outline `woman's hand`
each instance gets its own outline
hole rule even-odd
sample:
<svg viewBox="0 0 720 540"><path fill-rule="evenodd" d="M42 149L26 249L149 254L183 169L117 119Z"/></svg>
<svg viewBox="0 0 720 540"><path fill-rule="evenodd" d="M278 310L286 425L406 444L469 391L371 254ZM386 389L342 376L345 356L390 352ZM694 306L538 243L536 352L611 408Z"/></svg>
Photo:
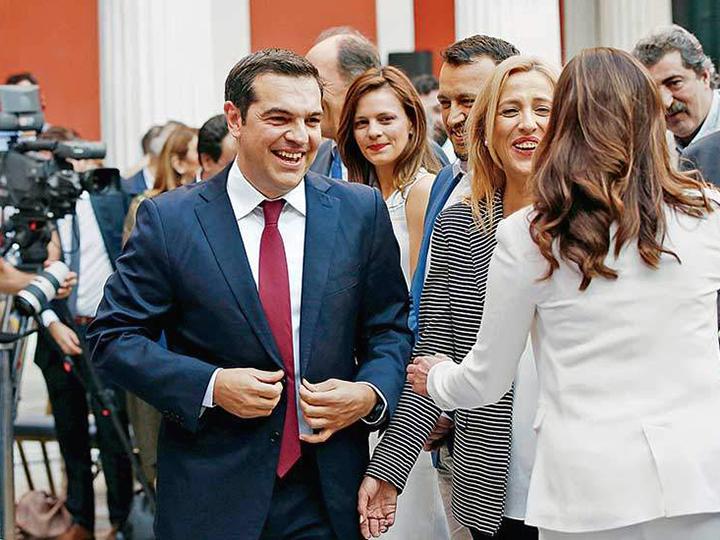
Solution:
<svg viewBox="0 0 720 540"><path fill-rule="evenodd" d="M407 380L412 386L414 392L421 395L429 396L427 389L427 379L430 369L435 365L441 362L452 360L448 357L441 354L437 354L433 356L421 356L414 359L412 364L408 365L407 370L408 375Z"/></svg>

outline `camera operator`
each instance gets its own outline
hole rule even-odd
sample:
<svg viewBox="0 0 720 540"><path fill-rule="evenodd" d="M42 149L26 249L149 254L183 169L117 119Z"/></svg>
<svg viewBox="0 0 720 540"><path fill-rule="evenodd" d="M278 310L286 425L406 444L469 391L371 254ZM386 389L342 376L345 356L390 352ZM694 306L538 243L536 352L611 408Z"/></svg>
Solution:
<svg viewBox="0 0 720 540"><path fill-rule="evenodd" d="M75 206L77 213L60 220L48 253L49 258L62 258L78 276L78 283L66 301L52 302L53 310L43 312L42 318L50 333L65 354L80 357L87 326L92 320L103 293L104 283L114 269L114 262L120 252L122 227L127 207L127 197L119 190L99 194L82 193ZM94 538L95 509L88 426L88 402L85 389L76 376L63 370L63 359L46 344L39 343L35 359L45 378L55 421L58 442L65 462L68 481L66 505L73 517L74 526L59 539L64 540L82 540ZM103 415L99 403L90 399L97 429L97 441L107 488L107 502L112 529L107 539L114 539L128 516L133 493L133 481L130 461L109 418ZM112 387L120 419L126 430L128 426L124 393ZM77 173L99 166L95 160L69 160ZM89 380L86 359L80 358L74 364L83 380ZM55 127L50 137L71 137L71 131ZM39 138L49 136L44 132Z"/></svg>

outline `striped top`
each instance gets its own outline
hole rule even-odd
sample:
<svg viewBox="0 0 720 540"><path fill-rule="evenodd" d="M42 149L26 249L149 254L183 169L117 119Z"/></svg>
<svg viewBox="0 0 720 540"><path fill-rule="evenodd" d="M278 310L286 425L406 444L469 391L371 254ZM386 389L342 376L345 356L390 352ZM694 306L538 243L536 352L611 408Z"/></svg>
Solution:
<svg viewBox="0 0 720 540"><path fill-rule="evenodd" d="M462 201L442 211L435 224L431 243L432 259L421 297L419 317L419 337L413 356L441 353L460 363L475 342L482 318L488 269L496 242L495 235L497 225L503 216L502 191L495 193L492 226L487 230L475 223L469 205ZM452 510L457 521L466 526L492 535L498 530L503 516L511 440L513 393L512 389L495 404L472 410L458 410L454 413ZM373 455L367 474L388 481L401 490L426 440L442 411L428 398L416 394L406 385L389 426Z"/></svg>

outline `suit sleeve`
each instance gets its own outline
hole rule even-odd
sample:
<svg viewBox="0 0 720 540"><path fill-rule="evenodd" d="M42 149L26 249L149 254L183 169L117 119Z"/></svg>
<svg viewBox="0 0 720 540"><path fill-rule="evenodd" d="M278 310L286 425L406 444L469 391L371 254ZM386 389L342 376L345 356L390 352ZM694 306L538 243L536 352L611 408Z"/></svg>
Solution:
<svg viewBox="0 0 720 540"><path fill-rule="evenodd" d="M96 318L89 328L87 337L93 361L103 377L130 391L158 409L165 418L178 422L189 431L197 431L204 392L216 367L198 359L169 351L157 343L174 302L172 279L173 272L170 264L161 217L155 202L150 199L140 204L135 229L129 239L124 252L117 262L117 270L108 280Z"/></svg>
<svg viewBox="0 0 720 540"><path fill-rule="evenodd" d="M500 223L497 230L497 243L489 267L484 313L475 344L460 364L445 362L438 364L431 369L428 378L427 389L434 402L444 409L472 409L497 402L510 389L534 319L538 294L538 266L532 263L533 256L539 257L536 248L532 254L522 247L523 241L521 227L527 223L511 218Z"/></svg>
<svg viewBox="0 0 720 540"><path fill-rule="evenodd" d="M412 336L407 326L408 312L408 293L400 264L399 251L386 206L377 190L373 190L374 204L374 214L371 235L371 243L366 270L364 276L356 342L356 357L359 364L356 382L367 382L374 386L385 398L390 414L395 410L405 379L405 368L411 354Z"/></svg>
<svg viewBox="0 0 720 540"><path fill-rule="evenodd" d="M403 390L398 407L388 428L374 451L367 474L393 484L399 491L403 490L412 469L426 441L442 411L427 397L414 393L410 385L406 384ZM460 360L453 356L454 348L451 328L452 320L450 312L448 284L448 255L447 242L441 216L438 220L432 234L431 249L431 264L429 269L420 304L419 331L421 336L413 352L413 356L438 353L446 354L456 361Z"/></svg>

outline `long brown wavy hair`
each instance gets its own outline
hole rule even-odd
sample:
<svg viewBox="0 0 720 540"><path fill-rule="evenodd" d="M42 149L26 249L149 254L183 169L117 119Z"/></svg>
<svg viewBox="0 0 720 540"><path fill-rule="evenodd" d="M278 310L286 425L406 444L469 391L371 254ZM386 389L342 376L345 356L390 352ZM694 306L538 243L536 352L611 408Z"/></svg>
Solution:
<svg viewBox="0 0 720 540"><path fill-rule="evenodd" d="M468 138L468 166L471 188L469 202L475 222L485 229L490 231L494 214L493 203L495 192L505 187L506 177L504 169L496 150L493 136L500 98L506 82L514 74L536 71L545 76L554 88L558 78L557 71L541 59L533 56L512 56L499 64L481 90L472 107L466 122L466 131Z"/></svg>
<svg viewBox="0 0 720 540"><path fill-rule="evenodd" d="M563 70L555 90L553 110L545 136L535 154L534 192L536 212L530 223L531 236L550 266L543 279L548 279L559 266L558 257L577 265L582 275L580 290L585 290L595 276L616 280L619 273L604 263L612 244L615 257L628 242L636 241L641 258L649 267L658 268L663 252L680 261L676 254L663 246L666 232L666 207L690 216L700 217L713 210L704 190L707 186L698 175L677 172L671 163L665 133L664 109L656 86L644 67L628 53L613 48L595 48L582 51ZM611 239L610 227L615 222L617 231Z"/></svg>
<svg viewBox="0 0 720 540"><path fill-rule="evenodd" d="M348 170L348 178L352 181L369 184L374 169L372 164L365 158L356 142L354 134L354 120L360 98L371 92L388 86L400 101L412 127L412 132L406 146L398 157L393 170L395 189L402 191L405 186L412 181L419 169L423 167L433 174L439 170L439 164L431 148L427 134L427 126L424 108L417 92L408 78L401 70L392 66L379 68L371 68L356 79L348 90L342 112L338 132L338 147L342 160Z"/></svg>

